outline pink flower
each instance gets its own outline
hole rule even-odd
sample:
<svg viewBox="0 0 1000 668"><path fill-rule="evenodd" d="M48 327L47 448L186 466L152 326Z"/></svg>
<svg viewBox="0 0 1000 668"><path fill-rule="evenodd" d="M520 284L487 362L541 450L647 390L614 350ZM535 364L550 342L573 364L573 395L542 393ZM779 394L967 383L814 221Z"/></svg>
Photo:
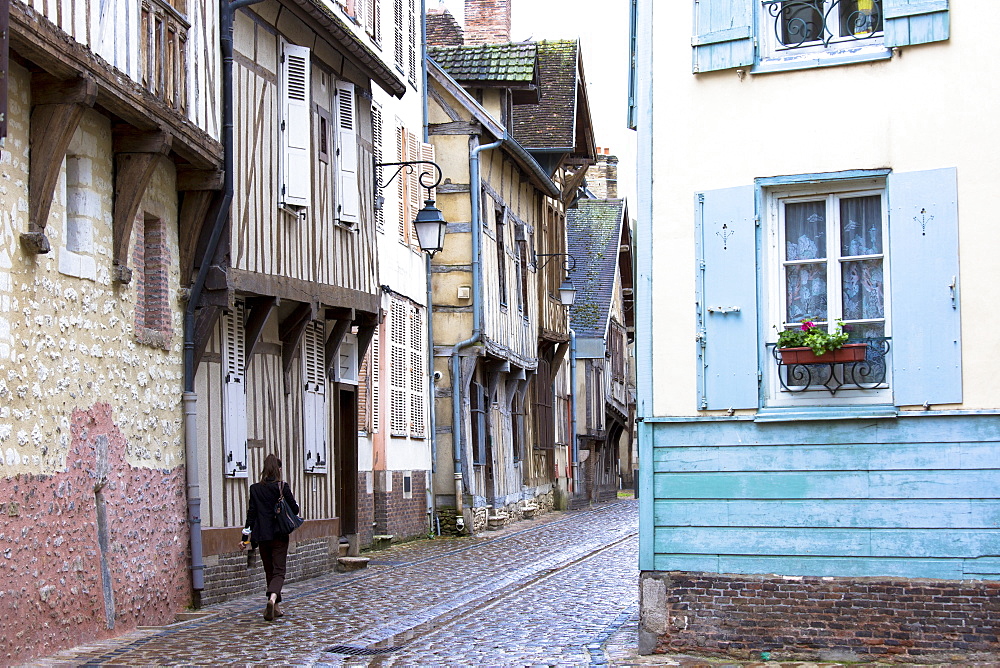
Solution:
<svg viewBox="0 0 1000 668"><path fill-rule="evenodd" d="M811 321L804 321L801 326L801 330L805 332L808 332L811 328L815 327L815 324Z"/></svg>

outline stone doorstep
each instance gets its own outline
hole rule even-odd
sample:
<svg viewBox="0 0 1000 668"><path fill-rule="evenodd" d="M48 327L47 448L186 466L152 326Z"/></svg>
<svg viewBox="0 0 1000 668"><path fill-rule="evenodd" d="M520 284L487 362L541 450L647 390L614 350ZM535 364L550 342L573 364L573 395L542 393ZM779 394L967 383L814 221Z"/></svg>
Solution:
<svg viewBox="0 0 1000 668"><path fill-rule="evenodd" d="M340 572L348 572L355 571L367 568L370 559L367 557L355 557L343 556L338 558L337 571Z"/></svg>

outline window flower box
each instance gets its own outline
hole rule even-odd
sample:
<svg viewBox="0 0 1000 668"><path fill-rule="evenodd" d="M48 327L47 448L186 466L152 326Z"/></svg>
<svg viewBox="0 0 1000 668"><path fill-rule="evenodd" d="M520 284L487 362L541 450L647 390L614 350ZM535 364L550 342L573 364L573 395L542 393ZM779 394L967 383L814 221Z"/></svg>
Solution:
<svg viewBox="0 0 1000 668"><path fill-rule="evenodd" d="M778 349L781 359L781 363L785 365L796 364L824 364L862 362L866 359L867 343L855 343L853 344L845 344L840 348L827 351L819 355L815 354L810 347L791 347Z"/></svg>

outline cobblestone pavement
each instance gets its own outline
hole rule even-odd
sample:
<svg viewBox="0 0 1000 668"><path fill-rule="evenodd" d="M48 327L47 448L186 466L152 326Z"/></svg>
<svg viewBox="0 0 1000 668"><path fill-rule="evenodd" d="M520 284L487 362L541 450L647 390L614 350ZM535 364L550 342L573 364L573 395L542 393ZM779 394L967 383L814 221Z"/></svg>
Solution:
<svg viewBox="0 0 1000 668"><path fill-rule="evenodd" d="M637 617L637 501L621 500L580 511L549 514L473 538L423 540L365 554L372 559L367 569L345 574L336 573L286 586L282 606L285 616L273 623L262 620L262 596L249 597L206 608L199 617L165 627L143 628L115 639L78 647L34 663L39 666L140 665L491 666L577 666L630 664Z"/></svg>
<svg viewBox="0 0 1000 668"><path fill-rule="evenodd" d="M638 635L637 502L629 498L580 511L550 514L474 538L422 540L367 554L371 559L368 569L344 574L335 573L285 586L284 617L271 623L262 620L263 596L249 597L210 607L168 627L141 628L114 639L81 646L35 662L32 666L143 666L190 665L403 666L683 666L687 668L733 666L834 667L841 665L780 662L738 664L687 656L639 656L635 650Z"/></svg>

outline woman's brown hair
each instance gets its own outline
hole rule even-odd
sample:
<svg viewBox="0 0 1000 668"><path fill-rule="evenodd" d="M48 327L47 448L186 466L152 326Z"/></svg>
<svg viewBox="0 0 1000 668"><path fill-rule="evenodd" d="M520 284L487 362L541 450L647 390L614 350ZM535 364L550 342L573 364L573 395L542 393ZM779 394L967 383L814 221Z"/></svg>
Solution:
<svg viewBox="0 0 1000 668"><path fill-rule="evenodd" d="M274 454L268 454L264 461L261 474L260 481L274 480L275 481L280 480L281 466L281 460Z"/></svg>

